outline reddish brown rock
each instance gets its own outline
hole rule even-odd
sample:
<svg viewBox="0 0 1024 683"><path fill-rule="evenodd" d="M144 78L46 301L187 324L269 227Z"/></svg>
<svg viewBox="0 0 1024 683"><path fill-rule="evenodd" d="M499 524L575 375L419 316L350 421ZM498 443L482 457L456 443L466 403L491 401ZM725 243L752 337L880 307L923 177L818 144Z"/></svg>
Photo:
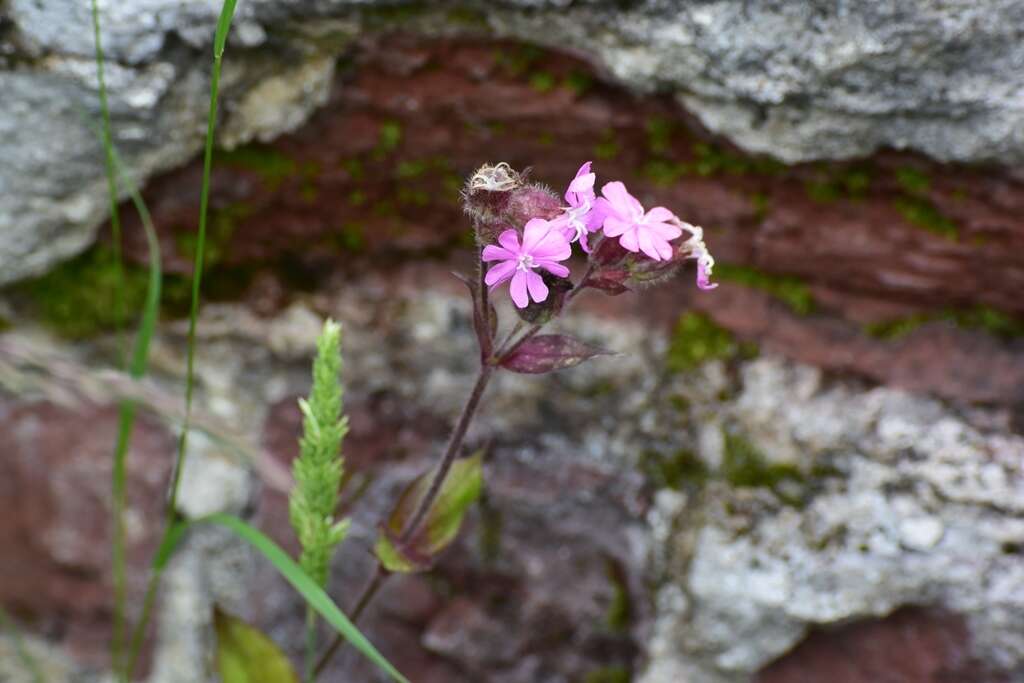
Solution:
<svg viewBox="0 0 1024 683"><path fill-rule="evenodd" d="M111 569L111 470L117 426L117 411L115 407L83 406L71 410L51 403L20 403L0 399L0 433L3 443L0 465L0 498L3 502L0 529L0 604L21 617L35 631L60 640L84 663L105 665L109 650L113 592ZM130 594L141 597L162 516L165 491L174 449L173 437L154 420L141 415L135 425L128 464L129 508L127 518Z"/></svg>
<svg viewBox="0 0 1024 683"><path fill-rule="evenodd" d="M926 683L1009 683L1004 679L987 674L978 662L972 660L967 629L959 618L909 607L883 619L858 623L814 633L792 651L762 671L757 678L757 683Z"/></svg>
<svg viewBox="0 0 1024 683"><path fill-rule="evenodd" d="M665 204L707 229L707 238L720 263L753 268L765 276L794 276L817 302L812 316L796 315L738 284L694 299L690 282L680 285L660 312L659 324L669 325L691 299L728 328L795 359L949 397L999 403L1019 403L1024 379L1024 341L993 338L982 330L932 330L905 339L879 340L866 335L864 325L956 310L994 309L1011 316L1024 317L1024 181L1005 169L940 165L912 155L885 152L864 161L787 167L741 153L705 132L683 111L666 98L635 96L607 84L576 59L515 44L391 36L359 44L351 67L341 71L329 104L299 131L265 147L250 147L221 156L214 175L211 268L207 292L214 297L244 297L263 313L287 303L289 296L335 274L347 276L412 258L441 257L467 243L467 225L457 205L461 180L481 162L504 160L518 167L533 166L535 177L560 189L584 159L593 159L601 179L623 178L645 202ZM200 172L195 164L151 182L147 197L162 233L168 271L186 273L190 262L184 244L195 223ZM129 225L136 255L142 259L142 233Z"/></svg>

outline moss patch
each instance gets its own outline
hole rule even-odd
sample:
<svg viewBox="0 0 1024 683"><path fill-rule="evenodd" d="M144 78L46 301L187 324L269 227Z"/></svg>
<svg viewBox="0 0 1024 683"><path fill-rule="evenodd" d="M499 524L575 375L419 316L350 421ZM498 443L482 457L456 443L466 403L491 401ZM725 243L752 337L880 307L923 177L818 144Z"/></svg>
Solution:
<svg viewBox="0 0 1024 683"><path fill-rule="evenodd" d="M1024 337L1024 319L1018 318L988 307L977 307L964 310L947 310L934 313L924 313L865 326L866 333L876 338L888 340L901 338L925 324L938 321L948 321L963 329L982 331L1005 340Z"/></svg>
<svg viewBox="0 0 1024 683"><path fill-rule="evenodd" d="M921 197L906 196L895 199L893 203L894 207L907 222L911 224L948 239L956 240L959 235L959 227L955 221L945 215L930 201Z"/></svg>
<svg viewBox="0 0 1024 683"><path fill-rule="evenodd" d="M622 666L610 666L597 669L587 674L584 679L584 683L630 683L632 676L628 669Z"/></svg>
<svg viewBox="0 0 1024 683"><path fill-rule="evenodd" d="M784 302L795 312L801 315L807 315L814 311L815 303L809 287L798 279L790 276L770 275L749 267L726 264L718 264L715 268L715 274L720 280L732 282L763 291Z"/></svg>
<svg viewBox="0 0 1024 683"><path fill-rule="evenodd" d="M672 454L665 454L654 451L646 451L640 456L639 467L645 478L659 488L670 488L676 490L680 490L687 484L701 485L708 480L710 474L706 463L690 450L682 449Z"/></svg>
<svg viewBox="0 0 1024 683"><path fill-rule="evenodd" d="M115 328L118 322L114 304L119 282L116 261L112 250L106 247L96 247L75 258L59 265L47 274L14 286L14 291L25 295L37 311L43 323L57 334L68 339L83 339ZM124 272L122 295L123 308L128 322L143 306L149 275L142 269L126 266Z"/></svg>
<svg viewBox="0 0 1024 683"><path fill-rule="evenodd" d="M252 144L239 147L232 150L216 150L214 160L216 164L253 172L258 176L270 190L276 190L285 180L298 174L300 169L296 161L288 157L279 151L269 146L257 144Z"/></svg>
<svg viewBox="0 0 1024 683"><path fill-rule="evenodd" d="M730 332L717 325L706 315L695 312L687 312L680 317L672 336L666 358L666 367L673 372L684 372L695 368L705 362L718 359L726 359L751 350L748 345L738 343Z"/></svg>

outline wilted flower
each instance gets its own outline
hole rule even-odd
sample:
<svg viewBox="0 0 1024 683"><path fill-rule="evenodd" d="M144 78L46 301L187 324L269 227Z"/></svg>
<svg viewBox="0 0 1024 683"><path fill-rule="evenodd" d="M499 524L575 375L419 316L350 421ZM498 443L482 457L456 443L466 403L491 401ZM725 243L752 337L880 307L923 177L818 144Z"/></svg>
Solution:
<svg viewBox="0 0 1024 683"><path fill-rule="evenodd" d="M703 231L701 227L689 224L673 216L673 223L684 231L690 233L690 237L680 245L680 253L682 257L695 259L697 263L697 286L703 290L709 290L718 287L717 283L711 283L710 279L715 261L703 240Z"/></svg>
<svg viewBox="0 0 1024 683"><path fill-rule="evenodd" d="M590 249L587 237L589 233L600 229L605 217L605 213L600 206L595 206L596 197L594 187L596 176L591 170L592 162L588 161L582 165L564 195L565 200L569 206L553 222L561 227L567 239L571 242L578 241L585 252L589 253Z"/></svg>
<svg viewBox="0 0 1024 683"><path fill-rule="evenodd" d="M601 191L603 196L595 201L597 208L607 214L603 224L605 236L618 237L620 245L631 252L642 252L654 260L670 260L673 256L673 249L668 241L683 235L680 227L674 224L675 218L671 211L663 207L656 207L646 212L638 200L629 193L622 182L614 181L604 185Z"/></svg>
<svg viewBox="0 0 1024 683"><path fill-rule="evenodd" d="M541 268L558 277L568 277L569 269L557 262L567 260L571 254L571 246L560 230L546 220L535 218L525 224L521 245L518 231L510 230L503 231L498 239L499 245L488 245L483 249L482 257L485 262L500 262L489 267L484 283L493 288L505 281L510 280L510 296L517 307L525 308L531 299L538 303L545 301L549 291L540 274L534 269Z"/></svg>

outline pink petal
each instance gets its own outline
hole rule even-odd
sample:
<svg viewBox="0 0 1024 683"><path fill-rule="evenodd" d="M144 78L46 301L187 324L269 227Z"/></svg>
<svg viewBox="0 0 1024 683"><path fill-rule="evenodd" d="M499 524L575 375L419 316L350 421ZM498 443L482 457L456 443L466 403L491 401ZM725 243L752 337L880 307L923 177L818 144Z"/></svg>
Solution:
<svg viewBox="0 0 1024 683"><path fill-rule="evenodd" d="M535 302L540 303L546 300L549 292L548 288L539 274L531 270L525 273L526 281L530 296Z"/></svg>
<svg viewBox="0 0 1024 683"><path fill-rule="evenodd" d="M604 222L604 234L609 237L619 236L633 228L633 223L629 221L621 219L616 215L608 215Z"/></svg>
<svg viewBox="0 0 1024 683"><path fill-rule="evenodd" d="M662 260L668 261L672 259L674 254L674 250L671 244L666 240L662 238L656 233L651 233L651 238L654 245L660 255Z"/></svg>
<svg viewBox="0 0 1024 683"><path fill-rule="evenodd" d="M682 235L682 230L676 225L664 223L649 223L645 226L655 234L666 240L672 240Z"/></svg>
<svg viewBox="0 0 1024 683"><path fill-rule="evenodd" d="M519 308L525 308L529 302L527 291L526 271L517 270L512 277L509 290L512 299L515 305Z"/></svg>
<svg viewBox="0 0 1024 683"><path fill-rule="evenodd" d="M645 214L645 222L653 223L656 222L661 223L671 221L675 215L671 211L664 207L654 207Z"/></svg>
<svg viewBox="0 0 1024 683"><path fill-rule="evenodd" d="M558 261L568 259L571 255L571 246L565 234L557 230L552 230L543 237L529 252L535 259L546 259Z"/></svg>
<svg viewBox="0 0 1024 683"><path fill-rule="evenodd" d="M565 266L552 261L542 260L537 262L538 267L542 268L550 273L559 277L568 277L570 273L569 269Z"/></svg>
<svg viewBox="0 0 1024 683"><path fill-rule="evenodd" d="M580 235L580 245L583 251L588 254L591 252L591 249L588 242L588 233L584 233Z"/></svg>
<svg viewBox="0 0 1024 683"><path fill-rule="evenodd" d="M639 247L636 228L631 226L626 231L622 233L619 242L622 247L632 252L639 252Z"/></svg>
<svg viewBox="0 0 1024 683"><path fill-rule="evenodd" d="M502 232L499 236L498 240L500 244L514 254L518 254L520 250L520 245L518 233L515 230L511 229Z"/></svg>
<svg viewBox="0 0 1024 683"><path fill-rule="evenodd" d="M510 278L516 269L516 261L512 260L508 260L490 267L485 276L485 284L492 287Z"/></svg>
<svg viewBox="0 0 1024 683"><path fill-rule="evenodd" d="M604 185L601 190L602 194L606 197L611 205L614 212L624 217L635 215L639 216L643 214L643 208L639 201L628 192L624 184L619 181L614 181Z"/></svg>
<svg viewBox="0 0 1024 683"><path fill-rule="evenodd" d="M504 248L493 245L486 245L482 252L482 261L508 260L516 258L516 254Z"/></svg>
<svg viewBox="0 0 1024 683"><path fill-rule="evenodd" d="M602 199L598 199L591 210L584 216L583 221L589 231L593 232L601 228L609 212L607 202L602 203Z"/></svg>
<svg viewBox="0 0 1024 683"><path fill-rule="evenodd" d="M574 193L583 194L592 190L597 176L593 173L588 173L576 177L570 184L568 190Z"/></svg>
<svg viewBox="0 0 1024 683"><path fill-rule="evenodd" d="M551 223L546 220L538 218L533 218L527 222L524 228L522 247L522 252L527 253L532 253L533 249L552 229Z"/></svg>
<svg viewBox="0 0 1024 683"><path fill-rule="evenodd" d="M640 251L654 260L658 261L663 260L652 239L652 232L642 229L637 231L637 237Z"/></svg>

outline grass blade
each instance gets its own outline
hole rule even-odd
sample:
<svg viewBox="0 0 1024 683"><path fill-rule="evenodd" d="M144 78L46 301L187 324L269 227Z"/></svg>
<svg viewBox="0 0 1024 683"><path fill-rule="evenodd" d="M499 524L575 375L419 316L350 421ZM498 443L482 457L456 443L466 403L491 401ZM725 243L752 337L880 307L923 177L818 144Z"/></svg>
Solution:
<svg viewBox="0 0 1024 683"><path fill-rule="evenodd" d="M186 356L185 401L185 414L172 481L167 515L169 520L175 518L177 498L187 445L194 385L195 334L199 307L199 298L204 262L209 193L222 57L235 8L236 0L225 0L217 24L214 45L214 60L211 75L210 98L204 154L203 172L201 189L199 221L194 259Z"/></svg>
<svg viewBox="0 0 1024 683"><path fill-rule="evenodd" d="M191 522L177 522L158 552L154 566L164 567L189 527L199 524L214 524L228 529L261 553L308 603L317 612L344 638L394 680L400 683L410 683L372 644L344 614L321 587L281 548L261 532L235 516L224 514L214 514Z"/></svg>
<svg viewBox="0 0 1024 683"><path fill-rule="evenodd" d="M0 606L0 631L6 631L13 642L16 655L30 674L34 683L44 683L45 679L41 669L38 663L28 650L19 631L4 609Z"/></svg>

